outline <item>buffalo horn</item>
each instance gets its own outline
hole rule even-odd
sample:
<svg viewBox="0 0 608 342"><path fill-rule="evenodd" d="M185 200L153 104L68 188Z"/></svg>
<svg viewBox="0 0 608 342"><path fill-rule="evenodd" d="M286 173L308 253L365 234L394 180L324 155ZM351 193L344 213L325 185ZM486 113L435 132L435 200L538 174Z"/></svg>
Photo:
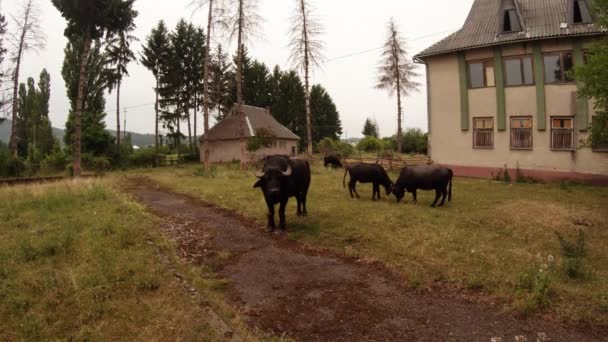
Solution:
<svg viewBox="0 0 608 342"><path fill-rule="evenodd" d="M291 176L293 171L291 166L288 166L288 169L284 172L282 172L283 176Z"/></svg>

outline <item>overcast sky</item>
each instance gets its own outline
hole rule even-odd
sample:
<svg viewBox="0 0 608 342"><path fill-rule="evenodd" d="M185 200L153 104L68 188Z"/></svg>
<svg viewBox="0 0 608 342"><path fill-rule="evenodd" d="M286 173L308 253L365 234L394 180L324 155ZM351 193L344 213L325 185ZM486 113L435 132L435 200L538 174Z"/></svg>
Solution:
<svg viewBox="0 0 608 342"><path fill-rule="evenodd" d="M396 99L388 96L385 92L374 89L380 49L386 37L386 22L393 16L407 39L410 57L462 26L473 0L426 0L422 1L384 0L367 1L359 0L313 0L325 29L324 40L326 44L325 55L328 61L313 75L313 82L322 84L333 98L339 110L345 133L350 137L360 136L366 116L374 118L378 121L383 137L396 133ZM38 53L30 52L25 55L21 75L22 83L29 77L37 79L42 68L47 68L51 76L52 92L50 107L53 126L63 128L68 114L69 106L61 71L64 55L63 50L67 42L63 34L65 22L49 0L37 0L43 13L42 24L47 35L47 47ZM261 28L261 37L248 45L251 56L265 63L271 68L277 64L283 69L289 68L287 52L289 19L294 11L295 0L261 0L260 14L265 20ZM142 133L154 133L154 84L152 74L140 64L131 64L129 70L131 76L122 85L121 107L136 107L128 109L127 130ZM161 18L172 29L181 17L205 27L206 17L203 12L194 14L187 6L190 0L157 1L149 0L136 0L135 6L140 15L136 18L137 29L134 34L142 41ZM405 100L405 126L427 129L425 86ZM1 0L1 11L6 14L9 21L9 29L14 29L9 15L15 13L21 0ZM112 128L116 127L115 110L115 93L107 96L107 127ZM425 84L424 67L420 66L420 83ZM140 41L135 47L138 55L141 49Z"/></svg>

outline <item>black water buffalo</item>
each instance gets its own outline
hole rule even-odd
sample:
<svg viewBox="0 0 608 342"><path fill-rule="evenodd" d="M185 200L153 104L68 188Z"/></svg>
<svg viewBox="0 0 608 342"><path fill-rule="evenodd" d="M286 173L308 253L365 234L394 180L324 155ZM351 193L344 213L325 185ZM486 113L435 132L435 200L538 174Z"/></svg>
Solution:
<svg viewBox="0 0 608 342"><path fill-rule="evenodd" d="M399 203L404 196L406 191L412 193L414 202L417 203L417 190L436 190L436 198L431 207L436 207L439 198L443 195L442 201L438 206L443 206L447 197L451 202L452 192L453 171L447 168L436 166L425 166L409 166L402 169L399 177L393 188L393 193Z"/></svg>
<svg viewBox="0 0 608 342"><path fill-rule="evenodd" d="M337 154L328 154L328 155L324 157L324 167L326 167L330 164L334 169L338 168L342 168L343 166L341 162L341 155Z"/></svg>
<svg viewBox="0 0 608 342"><path fill-rule="evenodd" d="M263 170L255 176L260 179L255 183L254 188L261 188L263 193L269 210L268 219L268 229L272 231L276 228L274 219L275 205L279 204L280 229L286 229L285 214L285 209L290 197L296 197L297 201L297 216L307 215L307 210L306 206L307 196L311 181L311 173L308 161L285 157L286 156L273 156L265 158Z"/></svg>
<svg viewBox="0 0 608 342"><path fill-rule="evenodd" d="M351 198L354 198L353 191L357 198L361 198L360 197L356 190L356 182L365 183L373 183L373 195L372 200L381 198L380 191L380 185L385 187L387 196L390 195L393 184L390 178L383 167L381 165L375 164L356 163L346 167L343 182L343 187L347 186L345 180L348 173L350 173L349 190Z"/></svg>

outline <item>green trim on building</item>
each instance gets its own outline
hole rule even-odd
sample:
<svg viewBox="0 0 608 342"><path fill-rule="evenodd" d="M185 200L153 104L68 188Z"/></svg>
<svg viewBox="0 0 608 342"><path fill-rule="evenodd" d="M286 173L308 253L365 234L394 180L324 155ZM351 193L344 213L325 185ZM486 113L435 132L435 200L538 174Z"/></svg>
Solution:
<svg viewBox="0 0 608 342"><path fill-rule="evenodd" d="M534 72L536 87L537 120L536 126L539 131L544 131L547 129L546 108L545 79L544 70L543 55L542 57L541 47L539 42L535 42L533 45Z"/></svg>
<svg viewBox="0 0 608 342"><path fill-rule="evenodd" d="M461 130L465 131L469 130L469 105L468 88L467 67L465 57L463 53L458 53L459 81L460 79L460 100L461 122Z"/></svg>
<svg viewBox="0 0 608 342"><path fill-rule="evenodd" d="M576 127L581 131L587 131L589 124L588 99L584 97L576 96L576 113L574 113L576 118ZM577 66L584 65L584 58L581 40L574 40L573 45L573 51L574 65ZM583 86L582 82L577 81L577 89L581 89Z"/></svg>
<svg viewBox="0 0 608 342"><path fill-rule="evenodd" d="M494 49L494 61L495 77L497 101L497 129L500 131L506 131L506 102L505 87L503 60L501 48L498 47Z"/></svg>

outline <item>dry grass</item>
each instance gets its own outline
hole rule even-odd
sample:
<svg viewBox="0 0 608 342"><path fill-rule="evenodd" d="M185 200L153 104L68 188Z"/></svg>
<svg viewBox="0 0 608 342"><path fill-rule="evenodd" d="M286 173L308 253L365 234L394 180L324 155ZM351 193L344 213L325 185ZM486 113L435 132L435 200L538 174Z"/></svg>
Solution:
<svg viewBox="0 0 608 342"><path fill-rule="evenodd" d="M426 286L438 282L450 284L499 297L517 307L529 311L534 293L517 285L535 268L544 267L550 255L554 260L546 269L550 273L549 312L563 319L590 321L608 325L608 255L605 250L608 242L608 189L573 185L507 184L483 180L455 179L453 202L445 208L432 210L429 206L435 194L426 191L419 194L419 205L398 204L393 199L371 202L371 186L358 186L362 200L351 200L342 185L342 171L336 172L317 166L313 168L313 182L309 196L309 218L295 217L295 201L290 201L287 219L291 237L313 246L329 248L352 255L380 260L407 275L412 286ZM182 168L138 171L178 191L197 195L207 201L236 210L264 225L266 210L260 191L252 189L255 179L252 172L242 173L234 167L221 167L210 173L201 172L199 165ZM585 260L592 272L588 280L570 280L561 270L560 246L553 232L558 232L570 239L576 238L578 229L583 229L587 237L588 256Z"/></svg>
<svg viewBox="0 0 608 342"><path fill-rule="evenodd" d="M39 185L9 188L0 188L0 340L130 340L155 341L178 340L212 340L219 338L209 326L203 309L189 297L183 287L165 268L146 239L158 239L154 232L155 221L143 209L112 189L108 182L92 181L72 181L48 185Z"/></svg>

